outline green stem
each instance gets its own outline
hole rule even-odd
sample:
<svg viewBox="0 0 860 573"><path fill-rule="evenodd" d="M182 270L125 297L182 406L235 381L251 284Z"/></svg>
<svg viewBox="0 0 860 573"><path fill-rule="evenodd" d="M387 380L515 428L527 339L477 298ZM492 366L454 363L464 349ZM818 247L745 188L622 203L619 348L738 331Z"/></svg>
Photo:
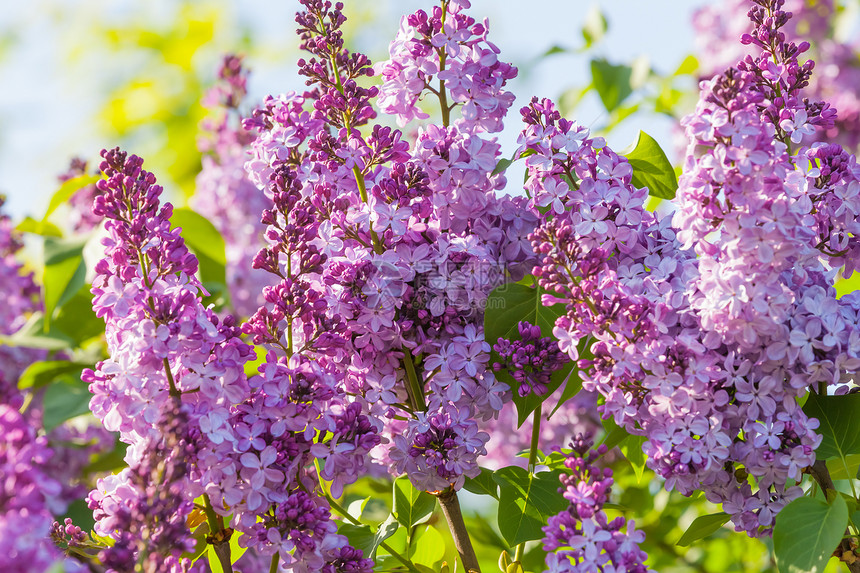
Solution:
<svg viewBox="0 0 860 573"><path fill-rule="evenodd" d="M325 498L333 509L340 515L354 524L359 526L364 525L337 502L331 496L323 486L323 493ZM411 562L383 541L378 544L393 557L399 561L410 571L414 573L421 573ZM318 473L318 479L322 479Z"/></svg>
<svg viewBox="0 0 860 573"><path fill-rule="evenodd" d="M533 423L531 441L528 462L528 471L530 475L534 474L537 463L537 455L539 447L539 442L542 413L542 404L540 404L533 413ZM521 558L524 551L525 543L521 543L516 547L515 552L514 563L521 564Z"/></svg>
<svg viewBox="0 0 860 573"><path fill-rule="evenodd" d="M440 79L439 82L438 95L440 103L442 118L442 123L444 127L448 127L450 123L450 109L448 105L445 84L444 80ZM445 70L447 55L444 47L442 47L439 56L439 71L441 72ZM447 13L447 1L443 1L441 6L442 10L441 23L444 31L444 27Z"/></svg>
<svg viewBox="0 0 860 573"><path fill-rule="evenodd" d="M168 359L166 356L163 360L163 364L169 385L169 393L172 398L176 400L181 400L181 394L177 387L176 387Z"/></svg>
<svg viewBox="0 0 860 573"><path fill-rule="evenodd" d="M232 531L227 533L224 527L223 520L215 511L207 494L203 494L204 506L204 511L207 517L211 535L207 540L212 546L218 558L224 573L233 573L230 544L230 538Z"/></svg>
<svg viewBox="0 0 860 573"><path fill-rule="evenodd" d="M272 557L271 563L270 564L269 573L276 573L278 570L279 563L280 559L279 552L276 552Z"/></svg>

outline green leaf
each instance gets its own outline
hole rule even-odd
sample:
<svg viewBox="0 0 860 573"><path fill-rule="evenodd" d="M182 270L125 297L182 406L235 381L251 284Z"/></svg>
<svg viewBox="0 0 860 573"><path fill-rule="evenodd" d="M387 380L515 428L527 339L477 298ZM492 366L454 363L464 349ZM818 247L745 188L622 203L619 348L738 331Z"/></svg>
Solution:
<svg viewBox="0 0 860 573"><path fill-rule="evenodd" d="M523 468L516 466L509 466L496 471L493 477L500 487L500 499L498 511L498 524L500 532L508 544L512 547L526 541L541 539L544 535L541 528L545 526L548 518L568 507L568 503L558 492L560 471L553 471L530 474Z"/></svg>
<svg viewBox="0 0 860 573"><path fill-rule="evenodd" d="M677 178L675 171L664 152L654 138L640 130L637 142L633 145L631 150L621 153L626 156L633 170L632 184L638 187L647 187L650 195L664 199L673 199L678 186Z"/></svg>
<svg viewBox="0 0 860 573"><path fill-rule="evenodd" d="M493 470L482 468L480 474L474 478L466 477L464 488L468 491L480 495L488 495L498 500L499 498L498 489L498 485L493 478Z"/></svg>
<svg viewBox="0 0 860 573"><path fill-rule="evenodd" d="M31 233L43 236L58 237L62 237L63 234L61 229L52 223L45 221L37 221L31 217L27 216L17 225L15 229L20 232L27 233Z"/></svg>
<svg viewBox="0 0 860 573"><path fill-rule="evenodd" d="M581 32L585 43L584 48L589 48L594 44L600 41L604 36L608 28L608 22L603 14L596 5L593 5L586 14L584 23Z"/></svg>
<svg viewBox="0 0 860 573"><path fill-rule="evenodd" d="M122 442L117 439L114 448L109 452L107 452L97 457L90 462L83 471L83 475L88 475L94 473L105 473L103 472L115 473L127 465L124 460L128 445Z"/></svg>
<svg viewBox="0 0 860 573"><path fill-rule="evenodd" d="M817 431L822 437L822 441L816 452L816 457L821 460L835 459L843 466L846 475L852 476L851 469L854 465L848 456L860 453L860 426L857 422L857 417L860 410L860 394L850 394L835 396L824 396L817 394L810 394L803 408L807 416L816 418L820 421Z"/></svg>
<svg viewBox="0 0 860 573"><path fill-rule="evenodd" d="M646 458L642 450L646 437L642 436L632 435L627 439L622 441L618 446L632 467L639 483L641 482L645 467Z"/></svg>
<svg viewBox="0 0 860 573"><path fill-rule="evenodd" d="M673 75L677 76L682 75L691 75L695 74L699 67L699 63L696 57L691 54L686 57L679 66L676 70Z"/></svg>
<svg viewBox="0 0 860 573"><path fill-rule="evenodd" d="M831 459L826 461L828 469L833 480L853 479L860 479L860 454L852 454L846 456L844 461L839 458Z"/></svg>
<svg viewBox="0 0 860 573"><path fill-rule="evenodd" d="M43 219L47 219L59 206L65 203L77 192L83 188L96 183L102 177L99 175L80 175L64 182L51 198Z"/></svg>
<svg viewBox="0 0 860 573"><path fill-rule="evenodd" d="M212 223L201 215L187 208L175 208L171 217L171 228L182 227L182 236L187 246L198 255L205 255L214 262L222 265L226 264L225 244L221 235Z"/></svg>
<svg viewBox="0 0 860 573"><path fill-rule="evenodd" d="M602 421L602 423L605 433L601 443L606 445L609 450L624 442L630 435L626 429L617 425L611 417Z"/></svg>
<svg viewBox="0 0 860 573"><path fill-rule="evenodd" d="M633 89L631 82L633 71L631 67L626 65L615 65L602 58L591 60L592 83L606 110L611 113L632 93Z"/></svg>
<svg viewBox="0 0 860 573"><path fill-rule="evenodd" d="M540 56L543 58L560 53L564 53L568 51L567 49L561 46L557 45L553 45Z"/></svg>
<svg viewBox="0 0 860 573"><path fill-rule="evenodd" d="M357 525L343 521L338 527L338 533L347 537L351 546L362 551L365 557L369 556L373 553L374 547L375 535L370 526L366 525Z"/></svg>
<svg viewBox="0 0 860 573"><path fill-rule="evenodd" d="M188 247L197 257L199 264L199 273L200 279L206 289L213 295L225 293L226 277L226 250L223 238L219 232L209 220L188 208L178 208L173 211L171 218L172 228L181 227L183 239Z"/></svg>
<svg viewBox="0 0 860 573"><path fill-rule="evenodd" d="M411 546L413 550L408 555L409 560L414 564L427 566L431 568L443 558L445 553L445 540L439 531L432 526L428 525L420 530L415 537Z"/></svg>
<svg viewBox="0 0 860 573"><path fill-rule="evenodd" d="M90 291L90 285L85 284L77 293L59 307L51 323L51 333L57 332L68 336L75 345L79 346L86 341L103 335L106 326L102 318L97 317L93 309L92 302L93 297Z"/></svg>
<svg viewBox="0 0 860 573"><path fill-rule="evenodd" d="M729 520L731 516L723 511L718 513L712 514L697 517L687 529L676 544L680 546L687 547L695 541L706 537L716 532Z"/></svg>
<svg viewBox="0 0 860 573"><path fill-rule="evenodd" d="M374 536L373 543L368 553L364 554L370 558L374 559L379 546L387 539L396 533L400 525L394 515L389 515L389 516L384 523L380 524Z"/></svg>
<svg viewBox="0 0 860 573"><path fill-rule="evenodd" d="M50 328L50 321L55 309L69 300L85 285L86 271L83 256L83 249L88 237L80 237L64 240L46 236L44 244L44 258L45 262L42 279L44 298L44 325L46 329Z"/></svg>
<svg viewBox="0 0 860 573"><path fill-rule="evenodd" d="M36 390L52 382L63 375L70 374L74 374L74 378L80 378L81 373L84 368L93 366L91 364L63 361L44 361L31 364L19 377L18 385L19 389L31 389Z"/></svg>
<svg viewBox="0 0 860 573"><path fill-rule="evenodd" d="M0 344L17 347L34 348L38 348L48 350L61 350L68 349L74 346L74 341L67 336L61 333L53 331L46 333L46 329L44 325L44 316L40 311L32 315L25 325L12 335L6 335L0 336Z"/></svg>
<svg viewBox="0 0 860 573"><path fill-rule="evenodd" d="M43 398L43 423L46 431L53 429L69 419L89 412L89 403L92 396L88 390L88 385L75 377L67 375L61 379L57 380L46 388Z"/></svg>
<svg viewBox="0 0 860 573"><path fill-rule="evenodd" d="M370 499L368 496L364 498L360 498L350 503L347 507L347 513L356 520L361 521L365 508L367 504Z"/></svg>
<svg viewBox="0 0 860 573"><path fill-rule="evenodd" d="M424 518L428 516L434 511L436 504L436 497L428 493L416 489L411 483L408 477L403 476L394 480L393 488L393 514L399 523L409 528L417 524Z"/></svg>
<svg viewBox="0 0 860 573"><path fill-rule="evenodd" d="M517 283L506 283L493 290L488 297L484 321L485 339L492 347L501 338L512 340L519 339L518 323L524 321L540 327L542 336L551 338L556 319L566 311L564 305L558 304L547 307L541 303L542 290ZM533 411L563 383L573 366L573 362L568 362L566 366L553 373L545 395L539 396L532 392L522 398L517 391L518 383L505 371L496 372L496 378L508 384L513 390L513 398L518 414L518 428ZM500 361L498 355L493 350L489 363Z"/></svg>
<svg viewBox="0 0 860 573"><path fill-rule="evenodd" d="M780 573L821 573L844 535L848 521L848 512L845 502L841 496L834 496L830 503L820 499L801 497L792 501L777 514L773 535L774 554Z"/></svg>
<svg viewBox="0 0 860 573"><path fill-rule="evenodd" d="M496 175L505 171L513 162L511 159L503 158L500 159L492 173L492 175Z"/></svg>

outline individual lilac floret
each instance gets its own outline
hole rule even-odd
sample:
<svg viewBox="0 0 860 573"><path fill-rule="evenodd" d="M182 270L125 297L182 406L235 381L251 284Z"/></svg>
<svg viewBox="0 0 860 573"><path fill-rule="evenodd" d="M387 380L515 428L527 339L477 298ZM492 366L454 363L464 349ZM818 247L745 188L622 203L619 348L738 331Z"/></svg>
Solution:
<svg viewBox="0 0 860 573"><path fill-rule="evenodd" d="M570 360L559 348L556 340L550 337L542 337L540 328L525 321L518 322L519 340L500 339L493 348L502 360L493 364L493 371L498 372L504 370L518 382L518 394L523 398L532 391L538 396L545 395L552 374L563 367Z"/></svg>
<svg viewBox="0 0 860 573"><path fill-rule="evenodd" d="M590 451L593 442L589 436L578 435L571 444L572 451L565 461L568 472L560 477L562 487L559 491L571 503L568 509L549 518L548 523L543 529L546 535L542 541L547 552L546 562L549 573L590 573L596 571L612 571L632 573L646 573L652 571L643 564L648 557L639 547L646 537L642 531L636 531L633 521L620 516L610 521L603 509L608 500L613 482L611 469L598 467L594 462L608 451L604 444Z"/></svg>

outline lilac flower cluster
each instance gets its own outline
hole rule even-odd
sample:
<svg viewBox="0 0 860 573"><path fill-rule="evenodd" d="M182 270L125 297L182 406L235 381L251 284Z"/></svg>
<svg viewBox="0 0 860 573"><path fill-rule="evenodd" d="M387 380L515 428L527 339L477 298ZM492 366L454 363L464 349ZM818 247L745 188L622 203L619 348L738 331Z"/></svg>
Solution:
<svg viewBox="0 0 860 573"><path fill-rule="evenodd" d="M542 541L547 552L548 573L564 572L581 573L596 571L626 573L646 573L652 571L643 564L647 556L638 546L645 538L643 531L636 531L634 522L619 516L610 521L603 508L609 499L613 482L611 469L598 467L595 461L607 451L605 444L590 451L593 442L586 436L578 435L570 446L574 449L564 462L568 472L560 477L563 487L559 490L570 503L569 509L549 518L548 523L543 529L546 535Z"/></svg>
<svg viewBox="0 0 860 573"><path fill-rule="evenodd" d="M461 117L456 123L457 129L464 133L502 131L504 116L514 100L514 94L504 90L505 83L518 73L514 67L498 59L499 48L487 40L489 29L487 20L478 23L462 11L470 6L469 0L451 0L434 7L430 15L422 10L402 18L399 32L389 48L390 60L378 65L374 70L384 77L378 103L383 112L395 115L401 128L414 119L426 119L430 116L420 109L418 103L425 94L432 93L440 99L445 117L457 106L461 107ZM437 79L439 83L437 87L432 86Z"/></svg>
<svg viewBox="0 0 860 573"><path fill-rule="evenodd" d="M190 201L195 210L211 221L224 239L226 248L226 277L232 309L237 316L249 317L261 303L260 297L263 287L272 284L266 273L250 271L254 255L264 245L263 234L265 227L259 220L259 215L266 206L266 198L246 176L244 166L246 150L254 135L242 128L239 107L246 96L247 72L243 67L241 57L230 54L224 57L218 73L218 81L204 97L203 104L212 114L201 125L203 135L197 144L203 154L201 170L196 179L196 190Z"/></svg>
<svg viewBox="0 0 860 573"><path fill-rule="evenodd" d="M171 205L159 206L160 187L152 174L141 169L142 159L117 150L104 151L101 169L107 178L100 180L93 212L107 219L106 257L96 265L97 276L93 284L95 314L105 319L109 358L83 374L93 393L91 409L109 431L119 431L120 439L129 444L126 459L130 469L99 484L99 492L129 491L125 485L136 472L142 472L147 450L172 437L163 435L164 417L177 415L177 406L195 433L193 448L184 454L195 469L174 492L172 503L182 505L200 495L209 483L210 466L230 461L232 441L225 441L225 434L232 436L232 430L226 423L232 406L242 401L250 391L242 369L250 354L250 348L239 339L239 331L229 318L221 321L201 305L199 296L204 292L195 275L197 262L184 245L177 229L170 230ZM96 525L103 534L118 535L109 523ZM130 552L136 543L126 540ZM109 511L101 519L109 519Z"/></svg>
<svg viewBox="0 0 860 573"><path fill-rule="evenodd" d="M858 189L854 159L836 146L799 147L812 133L808 125L831 125L833 113L827 104L800 99L813 64L798 65L797 57L806 47L786 42L780 29L788 19L778 2L760 1L749 13L757 29L743 41L760 46L762 53L706 83L697 113L685 119L690 144L674 217L659 218L641 209L646 190L630 186L630 165L582 131L559 117L550 104L534 102L523 110L527 125L520 149L536 152L527 158L534 201L551 209L533 237L534 248L544 259L535 271L541 285L551 292L544 303L565 302L568 312L556 322L555 334L572 359L580 340L591 335L593 360L579 360L587 372L583 387L604 395L603 415L647 438L648 465L667 480L667 486L688 495L699 489L731 515L737 528L755 536L768 533L781 506L801 494L801 470L814 462L817 420L807 418L795 400L809 390L846 392L858 367L857 304L850 298L836 299L832 283L837 268L853 272L858 209L851 189Z"/></svg>
<svg viewBox="0 0 860 573"><path fill-rule="evenodd" d="M808 56L819 65L806 91L810 98L828 101L840 113L833 126L817 129L812 140L841 144L852 152L856 151L860 142L860 98L857 93L860 82L860 67L856 63L860 44L855 40L840 40L835 32L836 23L843 3L836 0L823 0L815 2L804 0L786 0L783 10L793 15L783 30L791 37L803 36L812 45ZM749 19L745 16L750 4L749 0L728 0L720 4L702 7L694 13L693 20L701 77L709 79L748 55L755 55L753 49L738 43L738 39L748 30Z"/></svg>
<svg viewBox="0 0 860 573"><path fill-rule="evenodd" d="M200 303L201 288L195 274L197 262L184 245L177 229L169 229L170 204L159 207L160 188L152 175L141 169L141 159L116 151L105 152L102 168L107 178L97 184L102 192L93 209L108 218L107 258L99 262L93 290L96 313L106 319L110 358L84 374L94 393L91 409L130 446L126 459L130 468L101 480L89 503L96 512L96 532L116 538L116 544L101 557L122 571L130 559L148 559L154 571L188 566L179 557L191 538L185 520L197 496L206 493L218 515L232 515L232 525L243 534L241 542L265 555L278 554L285 565L316 570L316 562L364 561L346 548L346 539L336 534L327 514L318 516L318 534L297 553L288 553L291 513L284 508L285 500L306 488L304 467L315 459L334 458L329 473L335 484L362 469L366 452L380 441L363 417L334 403L333 377L324 367L298 354L289 359L271 357L260 369L261 375L247 380L242 369L251 354L230 317L221 321ZM292 299L276 286L266 290L269 299L280 304L277 312L313 312L304 302L303 285L278 285L293 292ZM149 452L160 448L170 452L165 463L157 463ZM148 552L158 538L164 551ZM169 491L170 511L163 503ZM351 459L345 454L350 446L354 451ZM314 344L307 336L301 343ZM279 195L289 202L289 193Z"/></svg>
<svg viewBox="0 0 860 573"><path fill-rule="evenodd" d="M61 492L61 485L46 473L44 467L52 455L44 437L36 437L34 429L16 408L0 402L0 474L3 478L0 482L0 568L11 573L49 570L53 563L61 559L62 555L51 542L49 537L53 520L52 511L61 510L63 506L56 504L56 498Z"/></svg>
<svg viewBox="0 0 860 573"><path fill-rule="evenodd" d="M507 387L496 381L488 364L490 347L482 335L483 303L492 288L503 281L505 269L524 275L531 252L527 237L537 218L517 211L522 201L495 197L494 191L506 184L503 175L494 173L500 145L475 133L499 122L508 106L477 99L454 125L429 125L419 133L413 150L399 131L373 124L363 136L360 129L376 116L369 103L376 95L397 91L387 75L380 88L360 88L356 79L374 73L366 56L345 51L339 29L343 21L340 4L305 1L307 11L298 15L303 46L313 57L298 63L312 91L269 98L245 125L259 132L246 168L252 181L264 190L276 207L264 213L269 247L260 252L254 264L280 277L281 283L267 291L265 304L244 328L257 342L269 344L286 356L309 353L332 378L332 400L364 417L381 440L372 458L410 476L418 488L434 491L460 487L466 476L475 476L488 434L478 430L476 419L490 419L500 410ZM429 25L442 29L444 17L462 34L467 29L482 37L487 33L462 13L463 3L445 3ZM483 55L460 74L503 84L513 71ZM433 53L453 62L465 52L480 53L479 39L440 42ZM329 456L322 473L328 480L328 464L353 466L343 484L367 469Z"/></svg>
<svg viewBox="0 0 860 573"><path fill-rule="evenodd" d="M162 409L162 417L157 424L161 434L149 439L139 465L122 470L114 489L109 492L101 480L98 489L90 493L88 504L97 522L97 532L101 535L115 537L115 543L99 552L99 560L111 571L122 572L140 569L147 573L155 573L167 571L203 573L207 568L204 562L194 564L181 554L194 550L194 540L185 522L195 504L187 498L188 483L196 450L193 444L195 431L189 423L189 416L177 402L170 402Z"/></svg>
<svg viewBox="0 0 860 573"><path fill-rule="evenodd" d="M492 369L496 372L504 370L519 383L517 390L520 396L525 396L532 392L539 396L545 395L553 372L562 368L568 361L565 353L560 350L555 340L550 337L542 337L540 327L522 321L518 323L519 340L500 339L493 348L503 361L494 363Z"/></svg>

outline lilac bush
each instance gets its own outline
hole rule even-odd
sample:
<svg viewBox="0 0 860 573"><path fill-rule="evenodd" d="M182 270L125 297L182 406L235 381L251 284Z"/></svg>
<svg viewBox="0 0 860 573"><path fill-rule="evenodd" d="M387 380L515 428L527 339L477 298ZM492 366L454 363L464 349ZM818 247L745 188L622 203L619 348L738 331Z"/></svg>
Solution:
<svg viewBox="0 0 860 573"><path fill-rule="evenodd" d="M297 21L306 89L268 97L251 113L239 114L247 83L241 57L227 56L206 102L213 108L200 147L206 154L192 203L213 230L176 227L177 214L141 158L116 148L102 151L101 180L81 193L93 199L92 215L74 219L104 231L86 312L104 323L104 339L73 338L56 326L86 283L82 243L61 242L46 267L42 331L20 328L40 310L36 283L13 257L19 243L9 228L3 262L10 289L8 344L34 343L33 367L3 371L3 531L24 528L26 536L5 535L10 570L125 572L334 572L488 570L497 562L502 571L648 572L668 543L648 545L649 524L624 508L625 457L639 476L650 470L675 499L700 495L723 511L697 517L679 542L690 544L728 522L751 538L772 536L778 567L814 570L833 555L857 572L856 483L860 296L837 297L833 284L839 272L849 277L860 258L860 170L850 152L827 140L840 117L830 103L809 97L815 66L782 0L748 1L748 30L737 41L753 52L701 84L697 110L682 121L689 144L679 180L657 143L642 136L636 149L619 155L599 135L563 116L551 100L533 97L522 108L518 147L507 160L497 139L514 98L506 83L518 74L489 39L489 24L471 17L469 0L447 0L404 17L384 63L344 47L344 5L326 0L302 0ZM75 427L79 411L59 405L52 375L94 360L81 374L90 391L89 410L104 429ZM93 531L62 517L75 490L59 482L78 472L100 476L86 498ZM223 243L223 282L230 301L212 297L201 276ZM48 448L49 436L87 442L85 459ZM522 195L504 173L515 160L526 166ZM645 206L650 194L673 200L673 210L653 212ZM494 526L470 513L483 502L498 509ZM113 449L105 430L126 446Z"/></svg>

